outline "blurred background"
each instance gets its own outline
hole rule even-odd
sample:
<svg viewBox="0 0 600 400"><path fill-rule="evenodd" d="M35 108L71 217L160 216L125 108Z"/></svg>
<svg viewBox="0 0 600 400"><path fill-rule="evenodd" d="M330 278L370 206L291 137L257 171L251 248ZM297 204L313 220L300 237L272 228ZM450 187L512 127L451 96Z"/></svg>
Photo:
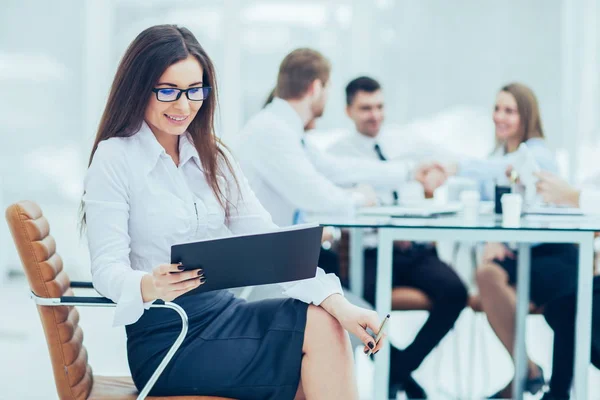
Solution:
<svg viewBox="0 0 600 400"><path fill-rule="evenodd" d="M80 238L77 226L83 179L95 132L116 67L126 47L139 32L154 24L173 23L185 26L193 32L215 62L220 89L220 111L218 132L227 143L260 107L274 85L280 60L292 49L305 46L316 48L331 60L333 67L331 96L313 139L321 144L352 128L344 112L344 87L349 80L365 73L381 81L386 99L387 127L400 152L434 152L443 150L459 156L486 156L493 148L492 110L497 90L506 83L520 81L531 87L538 96L548 141L559 157L562 175L582 184L600 174L600 165L596 161L600 143L600 6L597 0L526 0L483 1L461 0L149 0L1 0L0 21L0 203L4 207L23 198L39 202L50 222L67 270L73 279L89 279L89 263L85 242ZM9 237L5 223L0 224L0 282L20 270L18 257Z"/></svg>
<svg viewBox="0 0 600 400"><path fill-rule="evenodd" d="M190 28L216 63L220 88L219 134L226 140L237 135L245 121L259 109L275 81L279 63L288 52L299 46L311 46L328 56L333 64L332 89L324 117L318 122L316 138L329 138L352 127L344 112L344 84L363 73L382 81L387 103L387 126L403 151L413 151L412 147L444 148L458 155L485 155L491 150L493 135L491 112L497 90L505 83L519 80L533 88L539 100L548 140L561 159L562 173L579 181L595 175L600 168L593 165L600 131L600 47L598 22L600 11L597 0L544 0L487 2L431 0L414 1L386 0L58 0L50 2L31 0L3 0L0 15L0 127L1 199L4 206L20 199L36 199L47 211L69 267L86 262L85 249L77 236L76 223L83 179L94 135L116 67L127 45L140 31L154 24L176 23ZM0 270L5 271L17 263L16 254L5 241L6 229L2 223L3 239L0 243Z"/></svg>

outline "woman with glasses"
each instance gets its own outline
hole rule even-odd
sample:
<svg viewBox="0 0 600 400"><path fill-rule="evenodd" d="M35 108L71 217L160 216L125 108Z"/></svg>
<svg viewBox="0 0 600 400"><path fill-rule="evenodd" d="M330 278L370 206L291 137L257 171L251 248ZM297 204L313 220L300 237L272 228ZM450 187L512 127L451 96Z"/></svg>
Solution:
<svg viewBox="0 0 600 400"><path fill-rule="evenodd" d="M352 355L346 330L358 335L367 347L377 351L379 347L365 329L378 330L379 322L376 313L353 306L343 297L338 278L319 269L315 278L283 285L288 298L248 303L234 297L229 291L192 292L207 280L202 270L184 271L184 266L169 264L171 244L276 229L268 214L259 203L235 161L214 133L214 115L217 104L215 71L211 60L189 30L171 25L161 25L146 29L131 43L119 65L93 148L85 181L84 207L94 286L98 291L116 302L115 325L126 325L128 360L134 382L139 390L144 386L180 332L180 319L167 309L144 310L155 300L173 301L185 309L189 317L189 331L181 347L152 389L152 395L209 395L248 399L353 399L357 398Z"/></svg>

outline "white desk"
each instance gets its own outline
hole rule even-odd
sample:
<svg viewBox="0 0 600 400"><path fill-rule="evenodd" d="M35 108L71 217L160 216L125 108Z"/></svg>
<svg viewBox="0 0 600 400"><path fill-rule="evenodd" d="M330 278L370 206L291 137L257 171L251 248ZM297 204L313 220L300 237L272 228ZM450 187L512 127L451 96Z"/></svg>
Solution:
<svg viewBox="0 0 600 400"><path fill-rule="evenodd" d="M350 285L353 292L362 296L363 276L363 247L362 242L363 228L378 228L378 254L376 290L376 310L382 317L391 311L393 242L397 240L416 241L443 241L519 242L517 290L516 340L513 353L515 361L515 384L513 388L513 399L523 399L523 386L526 376L525 330L529 304L530 268L530 243L574 243L579 245L579 266L576 326L575 373L575 400L587 400L587 378L591 347L591 324L593 246L594 232L600 230L600 219L586 217L554 217L531 220L523 218L520 228L504 228L496 215L481 216L476 224L465 224L460 216L430 218L346 217L314 215L310 217L322 225L351 229L350 250ZM390 349L387 341L375 358L374 400L387 399Z"/></svg>

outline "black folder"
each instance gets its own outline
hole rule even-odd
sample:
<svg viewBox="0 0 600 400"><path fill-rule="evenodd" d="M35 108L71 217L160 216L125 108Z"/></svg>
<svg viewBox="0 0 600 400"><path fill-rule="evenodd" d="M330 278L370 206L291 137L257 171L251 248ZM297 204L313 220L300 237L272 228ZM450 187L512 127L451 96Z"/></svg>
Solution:
<svg viewBox="0 0 600 400"><path fill-rule="evenodd" d="M314 225L300 225L273 232L227 237L175 245L171 246L171 263L182 263L186 270L202 268L206 279L205 283L192 292L202 292L239 287L278 283L306 279L315 277L320 250L322 233L322 227Z"/></svg>

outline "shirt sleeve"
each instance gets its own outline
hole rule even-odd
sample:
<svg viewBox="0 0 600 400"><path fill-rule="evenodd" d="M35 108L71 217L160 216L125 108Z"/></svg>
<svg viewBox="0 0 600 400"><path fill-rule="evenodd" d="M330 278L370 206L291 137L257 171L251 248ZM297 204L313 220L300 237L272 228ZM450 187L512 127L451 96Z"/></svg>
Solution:
<svg viewBox="0 0 600 400"><path fill-rule="evenodd" d="M478 159L464 159L459 162L458 170L457 174L460 176L477 180L491 180L504 177L506 169L510 164L507 159L504 158L482 160Z"/></svg>
<svg viewBox="0 0 600 400"><path fill-rule="evenodd" d="M495 180L499 182L508 182L506 175L506 170L513 162L515 155L508 154L483 160L477 159L465 159L459 162L457 175L473 179L479 182L482 192L483 199L493 199L493 185ZM558 169L557 163L553 153L543 142L528 142L528 146L534 158L540 169L553 173L557 173Z"/></svg>
<svg viewBox="0 0 600 400"><path fill-rule="evenodd" d="M315 168L309 159L298 138L296 133L282 124L278 125L273 123L267 126L254 126L249 133L252 139L244 142L245 161L252 166L261 179L270 187L275 188L284 199L298 209L315 213L349 213L358 205L363 205L357 201L364 201L364 197L353 196L349 195L348 191L337 186Z"/></svg>
<svg viewBox="0 0 600 400"><path fill-rule="evenodd" d="M273 223L270 215L260 203L247 181L237 162L229 154L229 159L238 184L236 185L233 177L229 176L228 181L229 192L234 206L230 212L229 223L228 227L232 233L239 234L277 230L278 226ZM336 274L328 273L318 267L315 278L283 283L280 284L284 290L283 294L289 297L294 298L309 304L320 305L323 300L334 294L343 294L340 281Z"/></svg>
<svg viewBox="0 0 600 400"><path fill-rule="evenodd" d="M141 281L146 272L131 269L129 257L130 249L130 237L128 231L129 209L129 195L127 157L124 151L114 139L100 142L84 181L85 193L83 199L85 212L87 237L90 253L92 278L95 289L101 294L117 303L113 322L114 326L126 325L136 322L151 303L143 303L141 291Z"/></svg>
<svg viewBox="0 0 600 400"><path fill-rule="evenodd" d="M510 166L517 154L511 153L500 157L483 160L471 159L467 159L460 162L458 171L459 175L480 180L485 179L492 179L498 177L505 177L507 167ZM528 141L528 147L540 169L556 174L558 171L558 166L553 152L543 143Z"/></svg>
<svg viewBox="0 0 600 400"><path fill-rule="evenodd" d="M596 189L586 188L581 191L580 195L579 206L583 213L592 215L596 214L600 214L600 190Z"/></svg>
<svg viewBox="0 0 600 400"><path fill-rule="evenodd" d="M317 267L317 273L315 278L292 282L280 283L284 290L283 294L309 304L320 305L325 299L334 294L344 294L342 288L339 278L335 274L331 273L327 274L323 269Z"/></svg>
<svg viewBox="0 0 600 400"><path fill-rule="evenodd" d="M414 163L410 161L391 160L385 161L370 160L363 157L356 157L339 155L339 153L325 152L307 144L306 149L310 159L318 171L324 175L330 180L336 184L341 185L349 185L362 183L371 185L377 188L396 188L402 183L410 179L414 169Z"/></svg>

